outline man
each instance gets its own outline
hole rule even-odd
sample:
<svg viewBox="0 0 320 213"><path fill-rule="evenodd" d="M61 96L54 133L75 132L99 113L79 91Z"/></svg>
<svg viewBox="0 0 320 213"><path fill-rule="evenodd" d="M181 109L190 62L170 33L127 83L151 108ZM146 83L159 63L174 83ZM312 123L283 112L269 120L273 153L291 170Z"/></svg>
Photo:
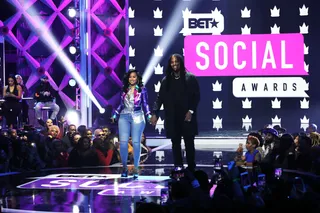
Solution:
<svg viewBox="0 0 320 213"><path fill-rule="evenodd" d="M156 125L159 116L159 112L163 103L165 114L165 129L167 138L171 138L174 160L174 165L177 167L182 167L183 163L181 149L181 137L184 138L188 168L190 171L194 171L196 166L195 161L195 154L194 137L198 134L197 117L197 107L200 100L200 95L199 86L196 77L191 73L186 71L182 56L174 53L169 60L165 77L163 78L158 96L153 108L153 115L151 119L152 125Z"/></svg>
<svg viewBox="0 0 320 213"><path fill-rule="evenodd" d="M62 140L64 143L64 144L66 147L68 149L73 146L72 141L73 141L72 137L73 135L76 131L76 126L74 124L70 124L68 127L68 129L67 133L62 139Z"/></svg>
<svg viewBox="0 0 320 213"><path fill-rule="evenodd" d="M45 122L43 121L41 113L42 107L50 107L53 112L50 117L51 121L55 121L57 115L60 109L60 107L56 104L54 100L55 98L56 92L51 86L46 75L41 76L41 82L39 86L36 89L36 93L35 91L34 97L37 102L37 103L35 107L35 111L36 117L40 125L45 126Z"/></svg>

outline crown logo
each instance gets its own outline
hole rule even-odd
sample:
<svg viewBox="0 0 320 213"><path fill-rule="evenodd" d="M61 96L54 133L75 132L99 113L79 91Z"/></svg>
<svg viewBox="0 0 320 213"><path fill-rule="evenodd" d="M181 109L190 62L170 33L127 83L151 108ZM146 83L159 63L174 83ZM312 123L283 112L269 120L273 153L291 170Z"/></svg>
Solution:
<svg viewBox="0 0 320 213"><path fill-rule="evenodd" d="M219 17L217 16L221 15L221 10L218 10L217 6L215 9L216 10L211 10L211 13L213 17Z"/></svg>
<svg viewBox="0 0 320 213"><path fill-rule="evenodd" d="M250 18L251 10L248 10L247 6L246 8L245 6L244 10L241 10L241 18Z"/></svg>
<svg viewBox="0 0 320 213"><path fill-rule="evenodd" d="M153 10L154 18L157 19L161 19L162 17L162 10L158 9L160 8L158 6L156 10Z"/></svg>
<svg viewBox="0 0 320 213"><path fill-rule="evenodd" d="M273 9L270 9L271 15L271 17L280 17L280 9L277 9L277 7L275 5Z"/></svg>
<svg viewBox="0 0 320 213"><path fill-rule="evenodd" d="M155 174L159 176L163 176L161 175L165 174L164 168L157 168L159 169L155 169Z"/></svg>
<svg viewBox="0 0 320 213"><path fill-rule="evenodd" d="M135 48L134 50L130 44L129 49L129 57L135 57Z"/></svg>
<svg viewBox="0 0 320 213"><path fill-rule="evenodd" d="M280 26L278 27L276 23L273 27L269 27L271 28L271 34L280 34Z"/></svg>
<svg viewBox="0 0 320 213"><path fill-rule="evenodd" d="M271 118L272 122L272 126L275 126L273 125L277 124L281 126L281 118L279 118L276 114L275 118Z"/></svg>
<svg viewBox="0 0 320 213"><path fill-rule="evenodd" d="M156 125L155 129L157 129L159 133L160 135L161 133L164 128L164 120L160 119L162 118L160 116L159 118Z"/></svg>
<svg viewBox="0 0 320 213"><path fill-rule="evenodd" d="M304 62L304 63L304 70L307 72L309 72L309 65L305 63L307 62Z"/></svg>
<svg viewBox="0 0 320 213"><path fill-rule="evenodd" d="M160 26L158 24L157 28L153 28L154 32L154 36L162 36L163 34L163 28L160 28Z"/></svg>
<svg viewBox="0 0 320 213"><path fill-rule="evenodd" d="M132 10L131 6L130 8L129 6L128 13L128 17L130 18L134 18L135 15L133 14L135 14L135 10Z"/></svg>
<svg viewBox="0 0 320 213"><path fill-rule="evenodd" d="M161 84L159 80L157 84L154 84L155 91L157 94L160 90Z"/></svg>
<svg viewBox="0 0 320 213"><path fill-rule="evenodd" d="M158 75L162 75L163 73L163 66L160 66L159 62L158 64L155 68L154 66L155 74Z"/></svg>
<svg viewBox="0 0 320 213"><path fill-rule="evenodd" d="M130 62L129 69L135 69L135 65L134 67Z"/></svg>
<svg viewBox="0 0 320 213"><path fill-rule="evenodd" d="M222 101L219 101L219 99L217 97L215 101L212 101L213 107L213 109L222 109Z"/></svg>
<svg viewBox="0 0 320 213"><path fill-rule="evenodd" d="M135 28L131 28L133 27L130 25L129 26L129 36L135 36Z"/></svg>
<svg viewBox="0 0 320 213"><path fill-rule="evenodd" d="M247 99L246 97L245 101L242 101L242 108L245 109L251 109L252 105L252 101L249 101L248 97Z"/></svg>
<svg viewBox="0 0 320 213"><path fill-rule="evenodd" d="M159 57L163 56L163 49L160 48L158 44L158 46L155 50L154 48L154 54L155 56L159 56Z"/></svg>
<svg viewBox="0 0 320 213"><path fill-rule="evenodd" d="M217 80L216 81L214 84L212 82L213 91L218 92L218 91L222 91L222 83L218 83L220 82Z"/></svg>
<svg viewBox="0 0 320 213"><path fill-rule="evenodd" d="M245 123L251 123L252 122L252 118L249 118L249 116L247 114L245 118L242 118L242 122Z"/></svg>
<svg viewBox="0 0 320 213"><path fill-rule="evenodd" d="M303 109L309 109L309 101L305 100L307 99L305 98L301 101L300 102L300 108Z"/></svg>
<svg viewBox="0 0 320 213"><path fill-rule="evenodd" d="M219 116L216 116L215 120L213 117L213 128L217 129L218 132L220 128L221 130L222 128L222 117L220 120Z"/></svg>
<svg viewBox="0 0 320 213"><path fill-rule="evenodd" d="M182 10L183 19L184 18L185 18L189 17L192 13L192 11L187 8L184 10Z"/></svg>
<svg viewBox="0 0 320 213"><path fill-rule="evenodd" d="M309 47L304 44L304 54L307 55L309 54Z"/></svg>
<svg viewBox="0 0 320 213"><path fill-rule="evenodd" d="M160 116L157 122L157 125L164 125L164 120L160 119L162 118Z"/></svg>
<svg viewBox="0 0 320 213"><path fill-rule="evenodd" d="M300 30L300 33L303 34L308 34L309 25L308 27L304 22L302 26L299 26Z"/></svg>
<svg viewBox="0 0 320 213"><path fill-rule="evenodd" d="M243 29L242 27L241 30L241 34L243 35L247 35L251 34L251 28L249 28L246 24Z"/></svg>
<svg viewBox="0 0 320 213"><path fill-rule="evenodd" d="M276 97L274 101L272 100L271 99L272 108L275 109L280 109L281 107L281 101L279 101Z"/></svg>
<svg viewBox="0 0 320 213"><path fill-rule="evenodd" d="M242 128L245 128L246 131L249 131L250 128L252 128L252 124L251 121L252 123L252 118L249 118L247 114L245 118L242 118L242 123L243 121Z"/></svg>
<svg viewBox="0 0 320 213"><path fill-rule="evenodd" d="M305 115L302 119L300 118L301 125L302 124L309 124L309 118L308 120L306 116Z"/></svg>
<svg viewBox="0 0 320 213"><path fill-rule="evenodd" d="M300 16L308 16L308 9L310 8L308 8L303 4L302 8L299 8Z"/></svg>

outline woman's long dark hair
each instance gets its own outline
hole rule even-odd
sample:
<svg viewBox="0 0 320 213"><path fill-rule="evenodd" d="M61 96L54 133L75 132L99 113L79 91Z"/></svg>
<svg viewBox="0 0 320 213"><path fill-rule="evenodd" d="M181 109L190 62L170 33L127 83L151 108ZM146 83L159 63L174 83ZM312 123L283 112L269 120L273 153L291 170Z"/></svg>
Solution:
<svg viewBox="0 0 320 213"><path fill-rule="evenodd" d="M14 81L14 85L17 85L17 82L15 76L10 74L7 79L8 82L9 78L12 78ZM8 84L9 86L9 83Z"/></svg>
<svg viewBox="0 0 320 213"><path fill-rule="evenodd" d="M141 92L143 86L144 86L142 81L142 77L138 71L134 69L130 69L124 76L122 83L123 81L123 92L127 93L128 89L130 84L129 85L129 80L130 74L134 72L137 76L137 80L138 92Z"/></svg>
<svg viewBox="0 0 320 213"><path fill-rule="evenodd" d="M180 76L184 84L185 84L185 78L186 70L183 58L180 54L176 54L176 53L171 55L168 61L166 72L166 84L167 88L165 89L169 90L171 83L172 78L172 74L174 71L171 66L171 60L173 57L177 58L180 64Z"/></svg>

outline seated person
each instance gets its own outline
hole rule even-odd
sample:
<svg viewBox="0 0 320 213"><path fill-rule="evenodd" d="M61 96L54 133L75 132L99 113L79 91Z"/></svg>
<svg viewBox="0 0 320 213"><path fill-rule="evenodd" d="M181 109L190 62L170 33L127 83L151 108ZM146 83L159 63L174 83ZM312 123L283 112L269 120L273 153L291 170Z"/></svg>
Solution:
<svg viewBox="0 0 320 213"><path fill-rule="evenodd" d="M60 108L54 101L57 91L54 90L48 81L48 77L44 74L41 78L41 82L39 86L36 89L36 93L35 91L34 97L37 102L37 103L35 107L35 111L36 117L40 125L45 126L45 122L43 120L41 116L41 113L42 107L50 107L53 112L50 117L51 120L55 121L57 115L60 109Z"/></svg>

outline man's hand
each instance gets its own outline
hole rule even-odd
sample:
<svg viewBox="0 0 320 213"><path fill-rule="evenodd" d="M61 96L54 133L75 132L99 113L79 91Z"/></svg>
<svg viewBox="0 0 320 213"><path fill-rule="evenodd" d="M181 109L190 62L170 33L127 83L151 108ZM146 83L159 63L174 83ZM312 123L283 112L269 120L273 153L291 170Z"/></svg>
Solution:
<svg viewBox="0 0 320 213"><path fill-rule="evenodd" d="M156 115L153 115L150 120L151 123L154 127L156 124L158 119Z"/></svg>
<svg viewBox="0 0 320 213"><path fill-rule="evenodd" d="M190 122L192 118L192 115L190 111L188 111L185 116L185 121Z"/></svg>

